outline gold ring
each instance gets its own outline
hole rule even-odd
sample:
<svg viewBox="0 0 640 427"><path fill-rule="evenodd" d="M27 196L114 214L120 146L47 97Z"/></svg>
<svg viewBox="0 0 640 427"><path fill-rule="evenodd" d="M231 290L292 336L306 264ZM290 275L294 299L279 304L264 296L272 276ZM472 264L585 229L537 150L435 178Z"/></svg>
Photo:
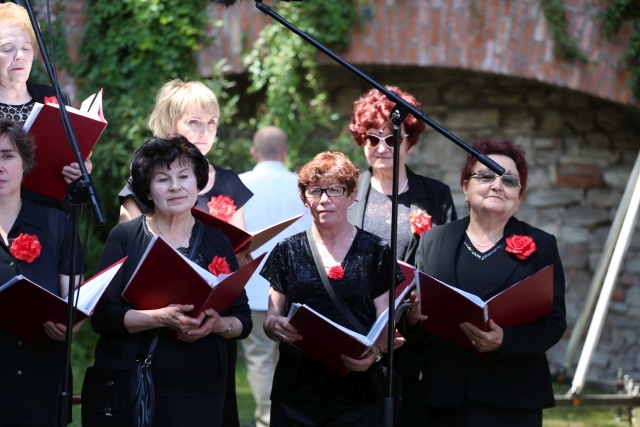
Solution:
<svg viewBox="0 0 640 427"><path fill-rule="evenodd" d="M478 343L474 340L471 340L471 344L475 347L477 344Z"/></svg>
<svg viewBox="0 0 640 427"><path fill-rule="evenodd" d="M281 335L282 339L285 339L286 337L286 336L283 332Z"/></svg>

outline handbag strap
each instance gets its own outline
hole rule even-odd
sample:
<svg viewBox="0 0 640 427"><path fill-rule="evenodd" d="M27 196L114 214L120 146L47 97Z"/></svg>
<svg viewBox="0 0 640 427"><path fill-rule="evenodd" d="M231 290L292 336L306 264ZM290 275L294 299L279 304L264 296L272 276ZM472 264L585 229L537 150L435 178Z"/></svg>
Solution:
<svg viewBox="0 0 640 427"><path fill-rule="evenodd" d="M159 331L155 330L154 337L150 345L149 350L142 367L144 369L148 368L151 364L152 362L152 358L158 343L159 339Z"/></svg>
<svg viewBox="0 0 640 427"><path fill-rule="evenodd" d="M344 302L339 299L338 298L330 284L319 253L312 230L308 229L306 232L308 241L310 246L314 261L323 284L332 301L340 311L345 318L356 328L357 332L366 335L367 332L363 325L355 318Z"/></svg>

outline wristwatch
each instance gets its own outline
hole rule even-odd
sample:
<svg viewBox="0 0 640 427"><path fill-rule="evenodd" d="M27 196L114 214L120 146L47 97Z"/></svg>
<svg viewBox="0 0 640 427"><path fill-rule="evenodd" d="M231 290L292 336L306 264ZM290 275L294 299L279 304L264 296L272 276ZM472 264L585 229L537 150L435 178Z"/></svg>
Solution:
<svg viewBox="0 0 640 427"><path fill-rule="evenodd" d="M223 335L226 335L232 332L233 328L233 325L231 321L230 320L229 326L225 332L224 331Z"/></svg>

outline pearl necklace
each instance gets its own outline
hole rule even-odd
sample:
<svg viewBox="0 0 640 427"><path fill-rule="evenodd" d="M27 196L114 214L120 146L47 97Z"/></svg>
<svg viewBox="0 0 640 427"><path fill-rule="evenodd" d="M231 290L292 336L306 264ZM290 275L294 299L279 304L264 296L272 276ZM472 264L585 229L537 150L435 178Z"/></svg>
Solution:
<svg viewBox="0 0 640 427"><path fill-rule="evenodd" d="M494 245L502 239L503 235L502 235L498 238L495 240L485 244L480 244L474 241L470 236L468 231L467 229L466 234L467 236L471 242L473 244L478 247L486 247Z"/></svg>
<svg viewBox="0 0 640 427"><path fill-rule="evenodd" d="M398 194L404 193L402 192L407 188L408 184L408 178L407 178L403 186L399 191Z"/></svg>

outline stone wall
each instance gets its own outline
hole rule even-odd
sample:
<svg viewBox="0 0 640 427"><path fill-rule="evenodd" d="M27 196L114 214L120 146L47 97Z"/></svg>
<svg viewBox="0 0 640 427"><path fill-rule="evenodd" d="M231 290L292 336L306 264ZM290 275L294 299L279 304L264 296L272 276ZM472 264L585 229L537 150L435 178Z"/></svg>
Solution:
<svg viewBox="0 0 640 427"><path fill-rule="evenodd" d="M640 115L638 111L575 92L525 80L458 70L391 67L376 67L363 70L381 84L396 84L418 97L427 116L467 143L480 136L509 137L526 148L530 170L527 191L517 214L519 218L557 236L567 280L566 294L568 329L563 340L549 352L553 371L564 364L568 340L576 320L583 310L593 275L601 255L607 235L640 147ZM640 242L636 231L623 264L603 331L589 370L589 378L613 381L619 367L640 381L640 327ZM467 153L429 127L407 161L415 171L444 181L452 188L459 216L468 214L459 183L460 169ZM369 87L341 68L328 66L324 71L337 110L346 118L350 115L352 102ZM570 370L572 374L581 351L580 347Z"/></svg>

